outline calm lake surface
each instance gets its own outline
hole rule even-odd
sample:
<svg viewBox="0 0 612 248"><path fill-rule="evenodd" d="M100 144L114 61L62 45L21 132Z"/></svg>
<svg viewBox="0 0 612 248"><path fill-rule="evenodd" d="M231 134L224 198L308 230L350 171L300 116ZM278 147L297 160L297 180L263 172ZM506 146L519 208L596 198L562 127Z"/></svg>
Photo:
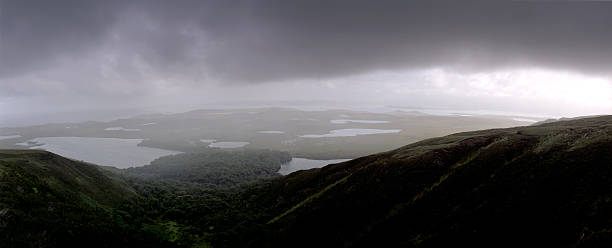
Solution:
<svg viewBox="0 0 612 248"><path fill-rule="evenodd" d="M315 168L320 168L330 164L345 162L351 159L346 159L324 160L316 160L301 158L293 158L289 163L283 164L278 172L282 175L287 175L293 172L301 170L305 170Z"/></svg>
<svg viewBox="0 0 612 248"><path fill-rule="evenodd" d="M249 144L249 142L214 142L209 145L209 147L216 148L238 148L243 147Z"/></svg>
<svg viewBox="0 0 612 248"><path fill-rule="evenodd" d="M10 135L8 136L0 136L0 140L10 139L19 138L22 136L20 135Z"/></svg>
<svg viewBox="0 0 612 248"><path fill-rule="evenodd" d="M120 127L110 127L108 128L103 129L106 131L141 131L141 129L132 129Z"/></svg>
<svg viewBox="0 0 612 248"><path fill-rule="evenodd" d="M374 124L389 123L389 121L377 120L360 120L342 119L337 119L335 120L331 120L330 123L335 124L342 124L357 123L370 124Z"/></svg>
<svg viewBox="0 0 612 248"><path fill-rule="evenodd" d="M306 138L316 138L337 137L348 137L360 135L382 134L389 133L397 133L401 131L400 129L336 129L338 130L333 130L326 134L313 134L303 135L299 137Z"/></svg>
<svg viewBox="0 0 612 248"><path fill-rule="evenodd" d="M98 138L86 137L44 137L31 140L41 145L30 148L33 149L43 149L70 158L100 165L104 165L113 166L119 168L126 168L146 165L155 159L163 156L181 153L181 152L145 147L136 146L143 140L139 139Z"/></svg>
<svg viewBox="0 0 612 248"><path fill-rule="evenodd" d="M258 131L258 133L267 134L283 134L286 132L282 131L275 131L272 130L268 131Z"/></svg>

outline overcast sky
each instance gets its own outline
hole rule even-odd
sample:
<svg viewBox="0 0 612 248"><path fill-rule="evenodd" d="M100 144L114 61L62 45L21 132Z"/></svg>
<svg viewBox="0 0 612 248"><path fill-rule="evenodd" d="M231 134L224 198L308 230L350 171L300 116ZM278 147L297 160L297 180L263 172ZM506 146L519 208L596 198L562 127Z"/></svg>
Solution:
<svg viewBox="0 0 612 248"><path fill-rule="evenodd" d="M0 125L14 119L79 111L92 114L118 110L185 110L223 104L244 104L296 101L325 104L366 105L370 104L500 111L552 116L567 116L612 113L612 2L525 1L519 2L494 1L478 2L457 1L435 2L428 1L290 0L199 1L59 0L50 1L0 0Z"/></svg>

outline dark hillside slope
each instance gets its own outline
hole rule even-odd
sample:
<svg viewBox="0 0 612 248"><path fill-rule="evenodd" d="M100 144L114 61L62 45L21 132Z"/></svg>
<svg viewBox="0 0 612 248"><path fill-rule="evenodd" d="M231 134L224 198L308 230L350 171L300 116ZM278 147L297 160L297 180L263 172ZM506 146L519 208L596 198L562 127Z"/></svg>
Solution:
<svg viewBox="0 0 612 248"><path fill-rule="evenodd" d="M124 241L119 234L121 230L121 217L111 210L136 195L131 188L104 175L96 166L67 159L45 151L31 150L0 150L0 236L1 246L16 247L57 247L69 244L85 244L89 247L120 244Z"/></svg>
<svg viewBox="0 0 612 248"><path fill-rule="evenodd" d="M464 245L497 247L502 246L528 246L539 245L547 247L598 246L610 245L612 233L612 115L531 126L462 133L426 140L391 151L317 169L297 172L251 190L244 197L252 213L265 213L251 224L238 224L234 231L244 234L242 239L235 238L223 244L228 246L319 247L434 247Z"/></svg>

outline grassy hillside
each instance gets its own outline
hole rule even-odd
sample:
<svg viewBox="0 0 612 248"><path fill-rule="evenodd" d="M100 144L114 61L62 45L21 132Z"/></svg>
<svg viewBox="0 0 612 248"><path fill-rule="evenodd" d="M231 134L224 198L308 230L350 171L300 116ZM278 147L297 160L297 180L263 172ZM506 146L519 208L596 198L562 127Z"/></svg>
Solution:
<svg viewBox="0 0 612 248"><path fill-rule="evenodd" d="M251 207L244 210L263 214L251 223L236 225L235 230L249 230L241 234L246 238L226 242L225 246L320 247L375 247L380 245L410 247L435 247L455 245L489 246L524 246L539 245L549 247L612 245L612 116L603 116L534 126L461 133L416 143L391 151L317 169L295 173L249 191L244 197Z"/></svg>
<svg viewBox="0 0 612 248"><path fill-rule="evenodd" d="M14 247L61 247L79 245L85 247L100 247L123 246L138 243L147 243L147 237L139 237L138 225L134 223L129 214L117 210L137 195L129 187L120 181L115 181L104 175L96 166L67 159L48 152L35 150L0 150L0 236L1 246Z"/></svg>
<svg viewBox="0 0 612 248"><path fill-rule="evenodd" d="M62 157L49 152L38 150L0 150L0 171L2 172L3 180L7 180L11 183L28 183L27 179L36 178L51 190L67 195L85 195L98 203L111 206L128 198L135 195L129 187L121 182L113 181L103 175L100 171L97 166L71 160ZM25 188L24 193L29 192Z"/></svg>

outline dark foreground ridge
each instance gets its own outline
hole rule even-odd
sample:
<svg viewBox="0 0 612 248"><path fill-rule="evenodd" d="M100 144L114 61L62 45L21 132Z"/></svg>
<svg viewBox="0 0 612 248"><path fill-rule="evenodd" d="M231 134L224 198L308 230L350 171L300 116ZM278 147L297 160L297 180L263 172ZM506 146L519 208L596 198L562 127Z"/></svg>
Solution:
<svg viewBox="0 0 612 248"><path fill-rule="evenodd" d="M0 150L0 247L57 247L69 244L87 244L102 237L116 240L106 240L102 243L110 245L121 245L126 235L121 225L121 216L111 210L131 198L136 197L136 193L126 184L109 178L100 171L97 166L67 159L49 152L37 150Z"/></svg>
<svg viewBox="0 0 612 248"><path fill-rule="evenodd" d="M418 142L398 149L316 169L297 172L284 177L271 177L266 166L249 172L264 180L247 186L231 180L234 189L209 179L220 167L203 162L176 168L189 169L189 178L163 176L172 174L169 166L160 171L147 169L147 178L132 178L127 171L116 173L102 172L92 165L80 163L41 151L0 151L0 238L22 246L38 246L31 240L49 240L48 247L72 243L61 238L83 234L85 239L106 236L109 244L118 246L249 247L420 247L467 246L610 247L612 243L612 115L521 127L462 133ZM247 178L249 183L258 177L241 175L248 161L240 158L240 166L230 166L222 173L228 178ZM277 162L284 158L282 154L256 152L242 154ZM176 163L185 158L207 158L207 154L175 157L159 161ZM228 158L227 164L239 163ZM15 243L24 239L31 242Z"/></svg>
<svg viewBox="0 0 612 248"><path fill-rule="evenodd" d="M395 150L313 170L298 172L277 180L251 193L257 195L259 211L268 213L259 220L266 231L253 233L250 237L259 237L253 246L358 247L400 246L405 247L435 247L464 245L496 247L540 245L544 247L599 246L612 244L612 116L599 117L551 123L535 126L488 130L456 134L415 143Z"/></svg>

